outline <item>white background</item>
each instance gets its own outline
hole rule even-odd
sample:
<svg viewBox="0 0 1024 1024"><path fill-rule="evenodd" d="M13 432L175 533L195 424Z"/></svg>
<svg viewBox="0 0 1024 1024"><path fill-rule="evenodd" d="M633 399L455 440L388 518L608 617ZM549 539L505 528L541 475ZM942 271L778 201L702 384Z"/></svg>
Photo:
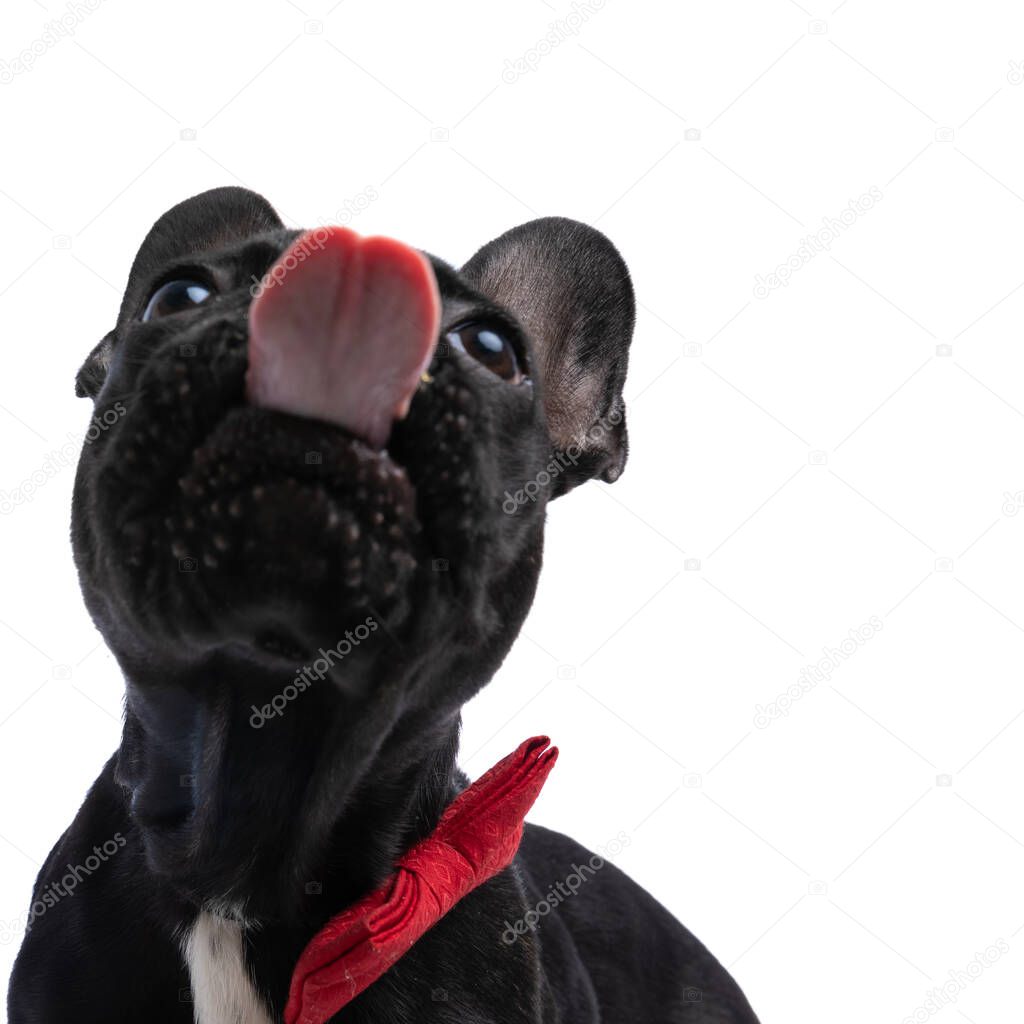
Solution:
<svg viewBox="0 0 1024 1024"><path fill-rule="evenodd" d="M351 223L361 231L394 235L459 264L491 236L540 213L569 215L601 227L621 249L633 272L640 308L628 387L631 464L615 487L592 484L551 508L546 569L532 617L497 680L468 708L462 762L474 776L533 732L550 732L564 755L532 817L598 847L624 832L631 842L616 861L668 905L731 968L765 1022L857 1024L928 1018L927 995L1000 939L1008 950L934 1015L951 1023L1002 1024L1017 1011L1024 958L1024 803L1021 798L1024 499L1024 359L1021 355L1024 204L1024 13L1018 4L795 0L670 4L607 1L564 39L549 25L574 11L560 1L320 4L315 0L147 5L108 0L0 89L1 490L12 493L88 423L89 408L73 398L73 371L113 320L132 256L152 220L180 198L218 184L243 183L264 193L295 226L333 220L378 195ZM80 604L67 537L73 468L64 468L0 521L2 687L0 691L0 975L14 957L35 871L119 738L121 680ZM883 628L764 729L754 716L873 615ZM3 4L0 59L10 62L67 9L56 0ZM764 298L754 286L872 187L882 198Z"/></svg>

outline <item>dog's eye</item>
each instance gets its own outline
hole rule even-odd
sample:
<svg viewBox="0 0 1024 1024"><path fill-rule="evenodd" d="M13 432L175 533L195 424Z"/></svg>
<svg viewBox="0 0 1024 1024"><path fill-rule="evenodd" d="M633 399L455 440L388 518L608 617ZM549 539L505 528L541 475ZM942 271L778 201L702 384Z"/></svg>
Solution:
<svg viewBox="0 0 1024 1024"><path fill-rule="evenodd" d="M175 314L195 307L206 301L212 293L210 289L198 281L187 279L171 280L161 286L151 297L142 316L143 322Z"/></svg>
<svg viewBox="0 0 1024 1024"><path fill-rule="evenodd" d="M478 362L502 379L514 383L518 383L524 380L525 376L515 349L510 341L491 326L479 323L471 323L456 328L446 335L446 340L453 348L463 352Z"/></svg>

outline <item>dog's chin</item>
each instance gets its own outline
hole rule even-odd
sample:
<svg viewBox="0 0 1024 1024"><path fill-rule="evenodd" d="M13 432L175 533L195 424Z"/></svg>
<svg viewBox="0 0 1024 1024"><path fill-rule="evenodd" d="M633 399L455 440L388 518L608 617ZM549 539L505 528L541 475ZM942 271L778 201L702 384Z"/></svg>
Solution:
<svg viewBox="0 0 1024 1024"><path fill-rule="evenodd" d="M147 500L130 492L120 503L113 493L114 518L95 524L117 560L109 567L134 614L147 616L149 629L172 629L183 637L224 645L246 643L273 656L294 657L371 614L396 624L408 610L412 582L421 561L421 530L416 511L416 493L407 473L385 450L375 450L338 427L240 405L225 414L178 465L164 468L165 487ZM109 473L103 477L108 493L113 482Z"/></svg>

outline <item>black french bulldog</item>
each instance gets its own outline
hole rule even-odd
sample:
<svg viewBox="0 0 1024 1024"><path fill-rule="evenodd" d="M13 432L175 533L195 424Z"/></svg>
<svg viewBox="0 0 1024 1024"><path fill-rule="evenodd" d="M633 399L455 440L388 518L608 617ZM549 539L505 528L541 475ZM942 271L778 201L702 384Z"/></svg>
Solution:
<svg viewBox="0 0 1024 1024"><path fill-rule="evenodd" d="M406 849L428 836L466 781L456 767L461 705L494 675L529 611L540 569L546 503L590 478L617 480L628 454L622 392L634 319L633 291L624 261L603 234L573 221L547 217L514 229L486 245L461 270L393 243L331 228L304 234L286 228L263 197L225 187L188 199L159 218L135 259L116 326L91 352L76 380L104 427L83 449L73 500L73 545L85 601L127 679L123 740L40 872L8 999L11 1024L114 1022L265 1022L282 1020L295 962L324 923L385 881ZM513 864L465 896L390 968L330 1020L382 1024L632 1024L639 1021L757 1024L737 985L701 944L646 893L609 863L538 923L535 911L557 883L593 856L563 835L529 825ZM59 881L71 868L81 883L64 899Z"/></svg>

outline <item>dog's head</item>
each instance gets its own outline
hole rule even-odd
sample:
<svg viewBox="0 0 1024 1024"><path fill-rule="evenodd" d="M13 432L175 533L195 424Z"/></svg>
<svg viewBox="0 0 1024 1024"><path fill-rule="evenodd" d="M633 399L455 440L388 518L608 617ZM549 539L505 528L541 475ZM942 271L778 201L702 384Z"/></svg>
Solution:
<svg viewBox="0 0 1024 1024"><path fill-rule="evenodd" d="M134 262L116 326L92 351L78 375L78 392L96 403L75 486L73 541L85 599L128 679L127 718L118 771L158 868L177 875L203 861L206 877L275 801L329 829L386 745L406 765L455 732L459 708L499 666L530 607L540 567L546 502L592 477L614 481L628 451L622 394L634 314L631 284L624 263L603 234L573 221L548 217L523 225L488 243L460 270L394 243L329 228L305 233L286 229L265 199L230 187L194 197L169 210L149 232ZM273 747L277 772L258 776ZM326 785L335 813L320 803Z"/></svg>

